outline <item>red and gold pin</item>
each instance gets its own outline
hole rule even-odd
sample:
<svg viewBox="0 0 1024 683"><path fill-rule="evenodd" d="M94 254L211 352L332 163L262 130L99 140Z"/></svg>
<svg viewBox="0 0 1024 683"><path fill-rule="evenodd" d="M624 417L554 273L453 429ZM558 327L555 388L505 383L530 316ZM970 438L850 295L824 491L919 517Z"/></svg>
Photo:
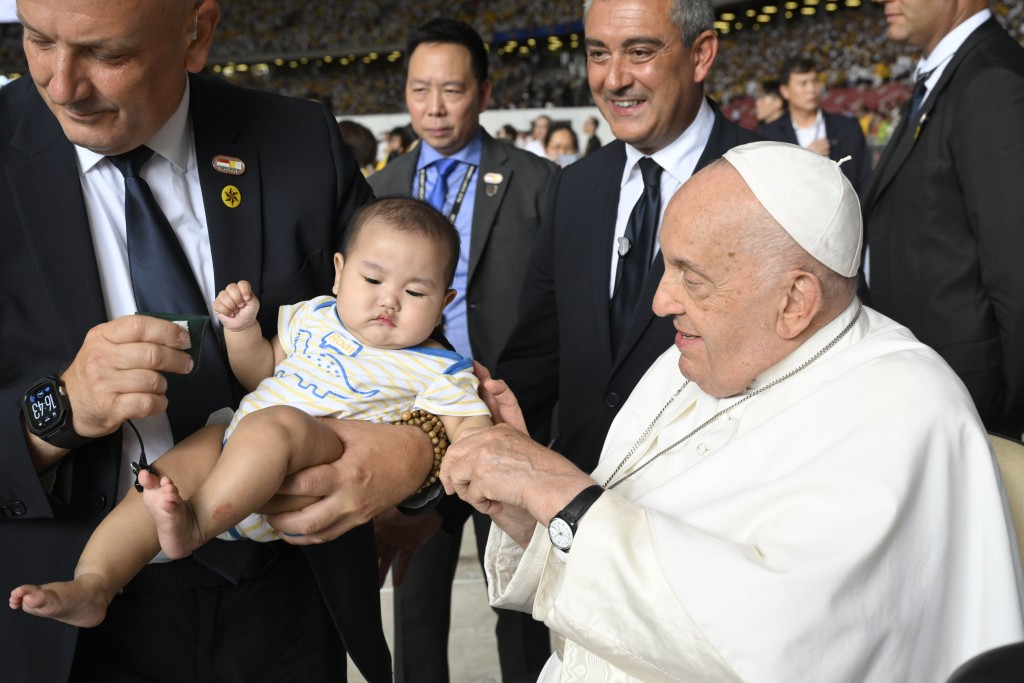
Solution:
<svg viewBox="0 0 1024 683"><path fill-rule="evenodd" d="M229 208L237 208L240 204L242 200L241 194L238 188L232 185L227 185L222 189L221 198L224 204Z"/></svg>
<svg viewBox="0 0 1024 683"><path fill-rule="evenodd" d="M216 155L212 161L212 165L215 170L222 173L233 175L242 175L245 171L246 167L244 162L240 159L225 155Z"/></svg>

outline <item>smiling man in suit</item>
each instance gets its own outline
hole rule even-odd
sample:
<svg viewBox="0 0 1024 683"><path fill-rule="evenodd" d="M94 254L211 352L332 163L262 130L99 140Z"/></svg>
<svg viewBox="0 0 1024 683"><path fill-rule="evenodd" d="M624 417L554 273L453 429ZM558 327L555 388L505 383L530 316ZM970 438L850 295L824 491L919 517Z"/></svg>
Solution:
<svg viewBox="0 0 1024 683"><path fill-rule="evenodd" d="M908 327L923 342L936 349L964 381L988 430L1019 438L1024 428L1024 197L1024 171L1024 51L994 19L984 0L885 0L884 8L889 38L921 50L922 56L915 71L915 94L862 195L867 248L864 273L869 290L862 293L871 306Z"/></svg>
<svg viewBox="0 0 1024 683"><path fill-rule="evenodd" d="M454 222L461 236L462 250L452 287L458 292L444 314L444 334L458 351L492 369L512 327L525 268L540 220L541 211L557 166L541 157L493 139L480 126L480 113L486 108L491 91L486 52L482 39L471 26L455 20L439 17L411 32L407 46L406 103L413 128L421 140L418 151L395 159L368 180L377 195L400 194L425 198ZM448 681L447 649L452 586L464 523L473 510L454 496L442 504L445 526L411 557L402 552L395 573L395 639L396 681ZM547 628L521 612L499 610L496 631L503 681L514 681L543 666L550 650ZM490 522L486 515L474 513L478 550L481 559ZM383 519L376 524L385 562L388 557L388 524ZM433 511L417 520L392 516L392 521L428 525Z"/></svg>
<svg viewBox="0 0 1024 683"><path fill-rule="evenodd" d="M249 279L266 304L259 320L267 337L275 332L278 306L330 291L333 258L349 216L372 196L330 113L322 105L264 94L196 75L205 64L221 11L213 0L18 0L30 75L0 89L0 266L2 441L0 448L0 586L53 579L69 574L91 531L131 487L131 460L156 460L171 445L201 428L212 411L237 404L240 388L227 372L216 326L191 340L174 323L134 314L138 309L209 315L214 294L228 282ZM372 529L366 525L330 541L416 489L432 463L428 441L411 429L336 420L348 464L299 474L283 491L324 497L304 510L273 518L290 543L213 542L187 559L150 565L114 600L102 626L83 630L9 609L0 612L0 668L8 681L117 680L345 680L346 650L369 681L390 681L390 659L380 621ZM154 264L165 280L145 284L141 263ZM194 341L203 356L197 365L182 350ZM42 414L31 398L38 394L55 397ZM145 248L147 234L168 238L155 250ZM220 439L216 427L199 438ZM147 304L167 293L159 309Z"/></svg>
<svg viewBox="0 0 1024 683"><path fill-rule="evenodd" d="M644 371L671 344L675 333L669 320L654 317L651 304L664 267L655 245L661 216L671 196L693 173L735 146L758 138L729 122L703 94L703 84L719 48L712 26L713 13L708 0L594 0L585 4L584 12L589 85L595 101L617 139L563 170L555 182L527 271L516 326L498 364L496 376L506 380L519 399L533 438L548 443L553 409L558 404L556 449L588 473L596 464L608 427ZM643 204L644 221L631 216Z"/></svg>

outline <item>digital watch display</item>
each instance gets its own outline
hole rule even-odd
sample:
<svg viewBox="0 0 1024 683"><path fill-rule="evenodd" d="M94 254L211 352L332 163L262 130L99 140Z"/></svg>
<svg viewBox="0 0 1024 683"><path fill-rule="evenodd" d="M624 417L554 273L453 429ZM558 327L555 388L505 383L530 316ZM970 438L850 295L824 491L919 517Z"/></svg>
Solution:
<svg viewBox="0 0 1024 683"><path fill-rule="evenodd" d="M85 444L91 440L77 434L73 429L71 408L64 384L58 376L51 375L42 379L26 392L23 401L23 413L30 432L52 445L64 448L74 448Z"/></svg>

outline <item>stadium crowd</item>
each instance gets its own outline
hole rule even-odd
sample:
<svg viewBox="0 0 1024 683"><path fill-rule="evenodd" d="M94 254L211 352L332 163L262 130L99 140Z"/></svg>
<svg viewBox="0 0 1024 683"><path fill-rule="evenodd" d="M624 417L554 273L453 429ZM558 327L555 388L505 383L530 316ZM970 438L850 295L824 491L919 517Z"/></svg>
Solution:
<svg viewBox="0 0 1024 683"><path fill-rule="evenodd" d="M456 3L428 0L414 4L393 1L345 3L255 0L224 0L221 4L224 16L211 60L213 64L268 62L280 56L286 63L263 70L234 71L230 78L247 86L326 101L339 117L396 111L403 100L404 74L401 61L388 61L383 54L402 47L407 28L426 16L448 14L474 25L483 36L544 35L557 33L559 27L579 25L579 0L534 0L526 6L511 0L483 3L473 0ZM883 145L892 116L910 91L905 81L914 63L910 50L886 40L880 7L869 2L857 7L773 22L722 35L720 51L706 89L741 124L753 128L753 99L761 82L776 77L780 63L790 54L804 53L818 63L826 89L825 108L865 118L865 131ZM501 54L491 45L492 108L529 108L590 105L582 45L549 52L541 39L533 50ZM23 63L18 25L0 26L0 71L16 71ZM1024 0L998 0L991 5L994 13L1014 37L1024 43ZM345 66L339 58L325 63L323 54L358 56ZM359 59L371 51L379 54L378 59Z"/></svg>

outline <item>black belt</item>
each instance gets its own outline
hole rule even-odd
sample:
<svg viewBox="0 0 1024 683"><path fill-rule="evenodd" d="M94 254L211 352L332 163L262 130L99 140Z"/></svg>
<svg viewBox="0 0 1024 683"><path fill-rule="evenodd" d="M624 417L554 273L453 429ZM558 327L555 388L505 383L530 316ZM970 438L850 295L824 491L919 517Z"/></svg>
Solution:
<svg viewBox="0 0 1024 683"><path fill-rule="evenodd" d="M227 578L190 556L183 559L160 563L149 563L137 575L122 588L121 593L149 591L170 591L217 587L232 583ZM277 542L258 543L254 553L242 578L246 579L258 576L268 569L280 556ZM256 543L251 541L237 541L237 543Z"/></svg>

